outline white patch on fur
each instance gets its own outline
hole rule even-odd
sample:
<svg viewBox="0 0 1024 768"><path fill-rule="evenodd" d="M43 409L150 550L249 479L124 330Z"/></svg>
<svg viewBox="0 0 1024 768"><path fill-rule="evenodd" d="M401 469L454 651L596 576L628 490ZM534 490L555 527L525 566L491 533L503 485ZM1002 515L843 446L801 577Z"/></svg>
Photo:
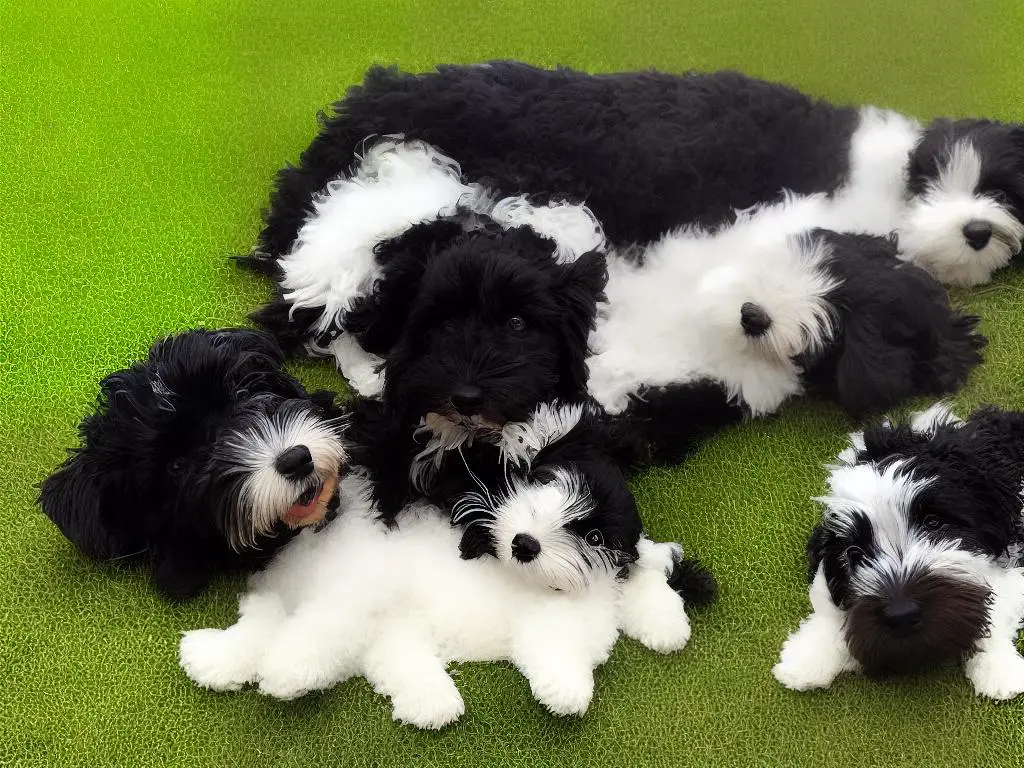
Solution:
<svg viewBox="0 0 1024 768"><path fill-rule="evenodd" d="M605 243L603 228L593 213L586 206L562 201L552 202L542 206L536 206L530 203L525 195L503 199L497 202L488 215L506 229L521 226L528 226L539 235L551 239L556 243L555 258L559 263L571 263L583 254L591 251L604 249Z"/></svg>
<svg viewBox="0 0 1024 768"><path fill-rule="evenodd" d="M914 432L931 437L941 426L963 426L963 420L956 416L950 403L940 400L925 410L912 413L910 417L910 427Z"/></svg>
<svg viewBox="0 0 1024 768"><path fill-rule="evenodd" d="M537 454L545 447L556 442L569 433L578 424L584 413L584 405L578 404L540 403L525 422L507 422L498 433L491 424L480 421L481 417L471 417L468 422L455 422L438 414L426 414L416 432L416 437L427 439L424 448L414 457L410 470L410 480L415 488L421 491L426 488L446 458L445 454L480 441L497 444L502 462L527 469Z"/></svg>
<svg viewBox="0 0 1024 768"><path fill-rule="evenodd" d="M890 462L883 470L869 463L833 466L827 481L830 494L814 499L825 507L823 520L835 530L854 530L857 515L865 515L870 520L879 543L891 542L894 547L907 542L910 535L908 518L911 505L916 495L928 485L928 481L916 480L906 471L907 460Z"/></svg>
<svg viewBox="0 0 1024 768"><path fill-rule="evenodd" d="M502 461L518 467L528 468L537 454L546 447L557 442L577 426L584 413L584 404L577 404L540 403L526 422L508 422L503 429L499 444Z"/></svg>
<svg viewBox="0 0 1024 768"><path fill-rule="evenodd" d="M592 581L588 590L568 592L541 589L514 574L492 558L461 560L458 547L460 535L436 509L421 503L403 512L397 530L385 530L368 498L368 480L352 472L341 483L342 514L321 532L304 531L286 546L264 571L251 577L249 592L241 601L239 622L224 632L205 630L185 633L180 646L181 666L197 684L217 690L233 690L253 682L266 694L288 699L325 688L356 675L364 675L376 691L392 699L394 719L422 728L438 729L456 720L465 708L445 668L451 661L511 661L528 679L536 699L558 715L583 715L593 696L593 670L606 660L618 636L620 583L612 575Z"/></svg>
<svg viewBox="0 0 1024 768"><path fill-rule="evenodd" d="M791 690L804 691L829 687L840 673L858 671L859 665L849 652L844 632L845 614L832 603L824 574L824 567L820 566L808 591L813 611L788 638L783 645L779 661L771 671L777 681Z"/></svg>
<svg viewBox="0 0 1024 768"><path fill-rule="evenodd" d="M258 535L269 533L275 524L283 518L302 492L315 485L321 485L330 477L334 477L349 459L334 424L307 412L296 412L283 415L262 416L250 430L233 435L223 444L224 458L232 464L233 472L247 474L239 494L238 504L249 514L235 516L239 524L248 517L252 527L226 532L234 548L253 546ZM275 469L275 459L288 448L304 444L310 452L315 472L309 477L293 482Z"/></svg>
<svg viewBox="0 0 1024 768"><path fill-rule="evenodd" d="M791 357L823 347L833 334L832 310L825 297L837 285L827 269L828 248L821 240L800 235L806 228L797 212L807 205L806 198L788 197L784 202L742 212L735 224L713 233L688 227L668 235L645 250L642 265L620 256L609 260L608 303L599 308L597 326L589 342L595 354L588 359L590 394L610 413L620 413L642 385L682 384L707 378L721 382L734 399L746 405L755 416L775 411L787 398L802 393L801 372ZM753 339L744 333L740 322L742 305L748 301L758 305L773 319L765 335Z"/></svg>
<svg viewBox="0 0 1024 768"><path fill-rule="evenodd" d="M1024 226L999 202L976 191L981 176L982 164L980 156L969 140L960 140L950 150L948 161L924 193L911 201L904 221L899 228L900 245L912 260L947 284L970 286L988 282L995 271L1007 265L1014 254L1020 250L1024 232ZM992 237L982 249L976 250L969 246L962 231L967 223L976 220L987 222L993 227Z"/></svg>
<svg viewBox="0 0 1024 768"><path fill-rule="evenodd" d="M383 371L384 359L364 350L351 334L341 333L326 346L326 353L333 356L339 369L343 374L352 388L362 397L375 398L379 397L383 391L386 376ZM306 345L312 354L321 353L321 348L317 347L312 341Z"/></svg>
<svg viewBox="0 0 1024 768"><path fill-rule="evenodd" d="M428 222L453 213L460 207L485 210L492 204L481 186L463 183L458 163L421 141L404 142L395 136L380 139L363 154L351 176L334 179L313 201L313 211L304 222L289 253L280 258L282 295L295 308L323 308L313 331L322 332L340 324L343 315L358 297L368 295L383 272L376 261L375 247L383 241L399 235L417 223ZM378 386L365 370L371 356L340 356L337 361L344 376L351 377L345 367L351 359L357 366L351 373L358 390L373 390ZM311 342L307 347L313 353L325 352ZM327 351L333 354L344 351L331 345Z"/></svg>
<svg viewBox="0 0 1024 768"><path fill-rule="evenodd" d="M402 142L399 137L390 137L376 143L368 149L351 176L329 182L325 191L313 201L313 212L304 223L290 252L281 259L283 297L297 308L325 308L316 328L324 332L348 308L356 297L368 294L374 281L380 277L380 267L376 264L374 249L380 242L398 235L417 223L432 221L455 212L458 206L482 194L479 186L463 184L458 164L423 142Z"/></svg>

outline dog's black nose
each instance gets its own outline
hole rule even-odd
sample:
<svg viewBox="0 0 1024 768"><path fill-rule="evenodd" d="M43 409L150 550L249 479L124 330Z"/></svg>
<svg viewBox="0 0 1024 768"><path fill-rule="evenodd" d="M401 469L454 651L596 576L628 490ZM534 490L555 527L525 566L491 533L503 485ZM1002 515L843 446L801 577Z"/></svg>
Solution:
<svg viewBox="0 0 1024 768"><path fill-rule="evenodd" d="M539 554L541 550L540 542L535 538L529 534L519 533L514 536L511 546L513 558L522 563L527 563L535 559Z"/></svg>
<svg viewBox="0 0 1024 768"><path fill-rule="evenodd" d="M456 388L452 393L450 399L455 409L464 415L473 415L482 404L483 400L483 393L480 387L473 385L463 385Z"/></svg>
<svg viewBox="0 0 1024 768"><path fill-rule="evenodd" d="M751 337L760 337L769 330L772 324L772 319L764 309L755 303L747 302L741 306L741 325L745 334Z"/></svg>
<svg viewBox="0 0 1024 768"><path fill-rule="evenodd" d="M882 609L882 618L886 625L891 629L904 632L911 631L917 628L920 624L921 612L920 604L916 600L905 598L901 598L892 601Z"/></svg>
<svg viewBox="0 0 1024 768"><path fill-rule="evenodd" d="M308 476L315 470L310 450L304 445L296 445L279 454L275 461L275 468L281 474L291 479L300 479Z"/></svg>
<svg viewBox="0 0 1024 768"><path fill-rule="evenodd" d="M966 223L962 229L962 232L967 243L973 250L980 250L988 244L992 235L992 227L990 223L982 220L971 220Z"/></svg>

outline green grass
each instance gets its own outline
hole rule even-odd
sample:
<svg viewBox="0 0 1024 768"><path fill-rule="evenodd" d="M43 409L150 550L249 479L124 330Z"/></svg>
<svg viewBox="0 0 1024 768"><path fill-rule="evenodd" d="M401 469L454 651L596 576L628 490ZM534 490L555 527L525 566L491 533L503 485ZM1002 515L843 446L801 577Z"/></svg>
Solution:
<svg viewBox="0 0 1024 768"><path fill-rule="evenodd" d="M232 621L239 582L225 583L186 607L162 603L139 575L93 565L77 555L33 505L36 483L61 460L101 375L141 355L156 335L196 325L235 325L269 293L266 284L231 267L225 257L252 245L273 171L296 155L315 133L314 115L375 61L421 70L439 62L508 57L593 69L728 67L787 81L832 99L876 102L919 115L980 114L1020 120L1024 94L1020 40L1024 8L1017 0L981 2L800 0L784 4L707 0L544 2L536 0L353 0L104 2L100 0L0 0L0 577L0 765L94 766L717 765L1009 765L1024 755L1024 702L998 706L976 700L955 670L883 685L849 677L824 694L798 695L781 689L768 674L781 642L807 608L801 548L816 511L809 498L822 490L822 463L834 454L850 424L831 407L808 404L720 436L684 467L642 477L636 489L651 532L658 538L682 539L711 565L722 583L721 601L695 617L692 645L680 655L660 658L625 640L599 674L596 701L584 720L563 722L541 712L518 673L498 665L465 665L456 678L469 706L463 722L437 735L393 725L387 704L359 680L291 704L269 701L252 692L216 696L192 687L175 665L178 630ZM981 314L992 341L987 363L957 401L964 408L986 401L1022 408L1022 278L1005 275L995 286L956 297ZM296 368L307 382L336 383L332 370L308 364Z"/></svg>

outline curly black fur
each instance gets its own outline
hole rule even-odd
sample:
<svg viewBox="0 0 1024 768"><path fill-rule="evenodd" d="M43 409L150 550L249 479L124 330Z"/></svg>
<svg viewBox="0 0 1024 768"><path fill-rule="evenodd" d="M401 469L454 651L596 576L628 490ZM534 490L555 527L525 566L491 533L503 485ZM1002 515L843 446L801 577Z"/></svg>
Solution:
<svg viewBox="0 0 1024 768"><path fill-rule="evenodd" d="M155 587L171 598L188 598L201 591L217 571L259 565L288 537L284 525L256 539L254 547L231 547L231 536L249 512L239 501L240 483L247 475L228 455L231 441L267 418L293 412L327 424L333 413L333 393L307 393L299 382L282 370L283 354L269 334L240 329L212 331L196 330L156 341L146 359L103 379L95 409L80 424L81 446L42 484L38 504L68 539L87 556L100 560L141 558L150 564Z"/></svg>
<svg viewBox="0 0 1024 768"><path fill-rule="evenodd" d="M765 82L734 72L671 74L655 72L592 75L563 68L548 70L509 60L482 65L444 66L424 75L404 74L393 68L373 67L322 120L322 130L295 166L281 170L258 249L271 257L287 252L310 208L311 196L351 167L361 144L367 137L392 134L425 140L459 162L467 178L487 182L503 194L538 193L586 202L602 222L612 243L649 242L675 226L696 221L716 222L734 209L773 199L785 188L800 193L835 190L846 177L848 141L859 121L855 108L833 106L783 85Z"/></svg>

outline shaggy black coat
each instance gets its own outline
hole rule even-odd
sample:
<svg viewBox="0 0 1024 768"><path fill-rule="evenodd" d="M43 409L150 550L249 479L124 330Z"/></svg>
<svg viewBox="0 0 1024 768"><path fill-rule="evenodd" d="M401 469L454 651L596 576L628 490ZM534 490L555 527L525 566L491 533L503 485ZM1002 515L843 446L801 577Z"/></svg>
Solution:
<svg viewBox="0 0 1024 768"><path fill-rule="evenodd" d="M291 535L283 524L270 536L259 537L255 547L233 549L227 533L239 524L238 483L242 475L224 458L221 445L233 435L253 428L262 418L298 408L325 420L334 415L333 392L307 393L301 384L281 368L284 357L276 342L266 333L237 329L213 331L195 330L157 341L146 359L102 379L95 409L79 425L81 444L42 485L38 502L44 512L82 553L96 560L141 561L151 566L153 583L164 595L182 600L201 592L217 572L258 566Z"/></svg>

